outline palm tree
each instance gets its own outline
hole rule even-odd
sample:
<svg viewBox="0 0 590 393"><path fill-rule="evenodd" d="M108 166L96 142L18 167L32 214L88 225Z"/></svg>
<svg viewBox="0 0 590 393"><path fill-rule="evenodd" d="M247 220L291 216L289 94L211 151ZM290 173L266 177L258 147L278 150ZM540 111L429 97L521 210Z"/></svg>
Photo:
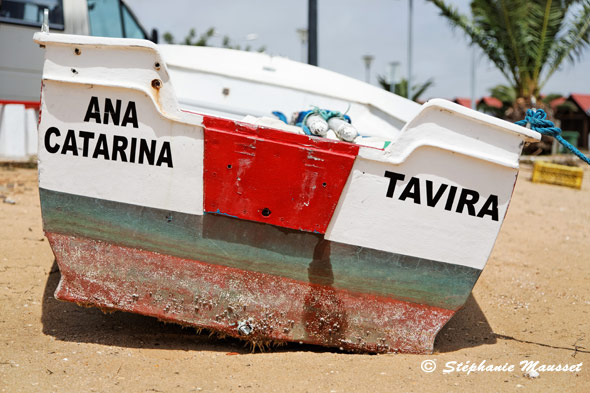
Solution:
<svg viewBox="0 0 590 393"><path fill-rule="evenodd" d="M507 114L510 114L510 110L511 112L516 99L516 90L512 86L502 85L498 85L490 89L490 93L491 97L495 98L501 102L501 107L491 106L486 105L483 101L478 104L477 109L486 113L491 114L495 116L503 119L507 118Z"/></svg>
<svg viewBox="0 0 590 393"><path fill-rule="evenodd" d="M526 108L534 105L545 106L538 101L541 89L558 68L568 59L573 62L580 57L583 51L590 43L590 0L471 0L472 18L462 15L454 8L446 4L444 0L427 0L437 6L443 16L447 18L452 26L463 30L474 44L478 45L504 76L515 92L516 98L510 118L514 120L523 119Z"/></svg>
<svg viewBox="0 0 590 393"><path fill-rule="evenodd" d="M511 112L517 99L517 92L514 87L500 84L490 89L490 96L500 101L503 105L499 108L489 108L482 106L482 108L487 110L492 113L497 117L504 118L511 118ZM538 96L544 107L551 107L551 103L555 100L562 97L562 94L556 93L548 93L550 94Z"/></svg>
<svg viewBox="0 0 590 393"><path fill-rule="evenodd" d="M434 81L432 79L428 79L425 83L419 83L412 86L412 93L410 99L417 102L427 89L434 85ZM402 78L400 82L394 85L394 93L400 96L408 98L408 83L406 78ZM378 75L378 81L382 88L386 90L390 91L391 86L385 77Z"/></svg>

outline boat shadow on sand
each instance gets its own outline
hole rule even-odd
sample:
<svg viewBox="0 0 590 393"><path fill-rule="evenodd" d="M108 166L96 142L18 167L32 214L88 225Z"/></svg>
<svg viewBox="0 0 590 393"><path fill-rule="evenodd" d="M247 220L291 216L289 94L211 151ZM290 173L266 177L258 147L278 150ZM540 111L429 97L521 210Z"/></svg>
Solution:
<svg viewBox="0 0 590 393"><path fill-rule="evenodd" d="M89 343L130 348L149 348L200 351L212 351L234 353L249 353L253 350L248 343L229 337L222 338L205 330L199 332L193 328L160 321L156 318L122 312L105 313L94 307L86 308L73 303L58 301L53 297L60 279L60 273L55 260L44 290L42 305L42 317L43 333L59 340L71 342ZM452 352L460 349L495 343L496 338L486 318L474 297L470 294L467 302L440 332L435 341L435 352ZM269 352L306 351L313 352L342 352L337 349L311 345L289 343L269 348Z"/></svg>

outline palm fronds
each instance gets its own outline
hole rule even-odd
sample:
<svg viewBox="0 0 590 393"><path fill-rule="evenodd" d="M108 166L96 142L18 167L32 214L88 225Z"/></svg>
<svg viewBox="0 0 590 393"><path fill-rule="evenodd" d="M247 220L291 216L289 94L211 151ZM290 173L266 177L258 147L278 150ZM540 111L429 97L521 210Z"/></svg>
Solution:
<svg viewBox="0 0 590 393"><path fill-rule="evenodd" d="M453 28L460 28L467 34L471 41L481 47L484 52L496 66L504 75L507 79L511 79L511 73L506 69L507 65L503 55L501 49L497 44L496 39L484 29L482 29L474 24L472 20L466 16L459 13L457 9L448 5L442 0L427 0L438 7L442 16L446 17Z"/></svg>
<svg viewBox="0 0 590 393"><path fill-rule="evenodd" d="M539 97L540 89L548 78L556 71L565 59L575 60L590 43L590 0L472 0L470 4L471 8L471 17L460 14L457 10L446 4L444 0L427 0L439 8L441 15L447 18L452 26L465 32L473 44L477 44L495 65L504 75L519 97ZM542 74L544 79L540 84Z"/></svg>
<svg viewBox="0 0 590 393"><path fill-rule="evenodd" d="M417 83L412 86L412 90L410 95L408 95L408 86L407 79L403 78L402 77L401 81L395 84L393 92L397 95L408 98L416 102L420 100L422 95L431 87L434 85L434 81L432 78L423 83ZM384 76L378 75L377 78L380 85L384 89L391 92L391 85Z"/></svg>
<svg viewBox="0 0 590 393"><path fill-rule="evenodd" d="M549 69L542 80L539 87L543 87L547 81L560 66L566 58L573 62L579 59L584 49L590 46L590 0L577 1L577 7L572 7L575 11L575 16L573 16L564 33L553 42L552 50L547 59L547 65Z"/></svg>

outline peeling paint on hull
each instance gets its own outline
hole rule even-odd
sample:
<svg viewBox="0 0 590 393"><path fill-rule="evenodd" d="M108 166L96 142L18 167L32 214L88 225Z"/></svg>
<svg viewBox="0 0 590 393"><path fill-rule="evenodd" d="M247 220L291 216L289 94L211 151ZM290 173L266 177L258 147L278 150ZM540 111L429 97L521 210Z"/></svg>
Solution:
<svg viewBox="0 0 590 393"><path fill-rule="evenodd" d="M54 252L62 275L56 294L57 299L105 308L137 313L183 324L214 329L232 336L244 338L237 330L239 321L248 321L253 330L247 338L254 341L274 340L302 342L372 352L430 353L437 333L456 311L401 301L381 296L336 289L331 286L298 281L263 273L210 264L107 243L81 237L48 232L47 236Z"/></svg>
<svg viewBox="0 0 590 393"><path fill-rule="evenodd" d="M55 295L58 299L104 308L133 312L187 325L204 327L253 341L294 341L361 351L431 353L436 334L464 303L480 273L476 269L358 247L325 240L322 235L214 214L200 216L167 211L40 189L44 227L63 276ZM240 336L237 325L245 322L254 330L248 337Z"/></svg>
<svg viewBox="0 0 590 393"><path fill-rule="evenodd" d="M277 276L302 282L325 285L358 293L364 293L447 309L456 310L464 304L480 273L477 269L324 240L323 235L300 231L214 214L192 215L109 201L40 189L45 231L72 235L176 257L201 261L206 263Z"/></svg>

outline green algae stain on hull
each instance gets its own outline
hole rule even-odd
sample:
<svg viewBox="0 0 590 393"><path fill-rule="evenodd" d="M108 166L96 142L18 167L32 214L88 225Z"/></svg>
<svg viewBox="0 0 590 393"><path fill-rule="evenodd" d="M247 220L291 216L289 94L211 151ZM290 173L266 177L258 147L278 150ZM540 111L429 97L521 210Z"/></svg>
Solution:
<svg viewBox="0 0 590 393"><path fill-rule="evenodd" d="M193 215L109 201L52 191L40 188L40 197L45 231L80 236L113 244L250 271L269 274L304 282L325 285L358 293L373 294L410 302L453 310L460 308L465 302L480 273L477 269L324 240L322 235L233 218L217 214Z"/></svg>

